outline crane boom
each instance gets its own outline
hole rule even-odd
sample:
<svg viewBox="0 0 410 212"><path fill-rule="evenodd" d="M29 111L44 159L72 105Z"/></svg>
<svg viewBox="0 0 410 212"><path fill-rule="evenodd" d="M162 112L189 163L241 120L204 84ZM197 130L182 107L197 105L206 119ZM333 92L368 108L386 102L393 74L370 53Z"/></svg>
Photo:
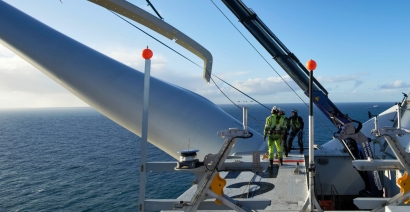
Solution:
<svg viewBox="0 0 410 212"><path fill-rule="evenodd" d="M309 97L309 74L307 69L302 65L297 57L291 52L285 46L270 30L259 18L257 15L240 0L221 0L240 21L245 27L268 52L273 58L296 83L304 92L309 98L313 98L313 102L320 110L339 130L333 135L342 142L348 151L353 160L360 159L374 158L369 144L369 140L360 130L363 125L359 122L351 119L339 110L328 97L328 93L324 87L315 79L313 79L312 92L312 97ZM381 196L383 192L381 187L378 173L370 171L365 172L358 171L365 183L366 187L361 193L361 195L368 196ZM354 125L354 122L358 124L357 129Z"/></svg>

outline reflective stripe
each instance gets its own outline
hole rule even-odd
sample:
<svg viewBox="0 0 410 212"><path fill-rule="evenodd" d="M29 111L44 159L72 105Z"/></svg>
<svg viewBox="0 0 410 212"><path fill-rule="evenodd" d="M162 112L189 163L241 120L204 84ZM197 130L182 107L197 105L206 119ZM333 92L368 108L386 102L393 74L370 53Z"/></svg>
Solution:
<svg viewBox="0 0 410 212"><path fill-rule="evenodd" d="M281 130L282 127L284 123L284 117L282 116L280 116L279 121L279 123L277 123L277 117L275 114L272 128L277 130Z"/></svg>
<svg viewBox="0 0 410 212"><path fill-rule="evenodd" d="M284 126L284 118L285 117L281 116L278 124L276 124L276 129L279 130Z"/></svg>
<svg viewBox="0 0 410 212"><path fill-rule="evenodd" d="M280 122L276 123L278 120L277 121L277 116L276 114L272 114L272 115L266 118L266 122L264 130L264 135L265 135L270 131L273 129L276 130L282 130L282 128L286 128L286 123L284 119L284 116L280 116L279 121Z"/></svg>
<svg viewBox="0 0 410 212"><path fill-rule="evenodd" d="M296 118L296 122L294 126L297 128L300 128L300 124L298 120L299 120L299 119L298 115ZM293 119L291 119L291 124L293 127Z"/></svg>

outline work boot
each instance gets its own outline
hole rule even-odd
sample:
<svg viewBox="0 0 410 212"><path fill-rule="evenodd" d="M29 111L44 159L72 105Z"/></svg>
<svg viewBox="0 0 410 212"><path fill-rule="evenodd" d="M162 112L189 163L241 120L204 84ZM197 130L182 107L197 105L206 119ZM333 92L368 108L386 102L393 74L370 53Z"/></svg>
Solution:
<svg viewBox="0 0 410 212"><path fill-rule="evenodd" d="M279 158L279 163L278 164L279 166L283 166L283 158Z"/></svg>
<svg viewBox="0 0 410 212"><path fill-rule="evenodd" d="M287 159L288 155L288 152L285 152L285 156Z"/></svg>
<svg viewBox="0 0 410 212"><path fill-rule="evenodd" d="M270 159L269 162L269 168L272 168L273 166L273 159Z"/></svg>

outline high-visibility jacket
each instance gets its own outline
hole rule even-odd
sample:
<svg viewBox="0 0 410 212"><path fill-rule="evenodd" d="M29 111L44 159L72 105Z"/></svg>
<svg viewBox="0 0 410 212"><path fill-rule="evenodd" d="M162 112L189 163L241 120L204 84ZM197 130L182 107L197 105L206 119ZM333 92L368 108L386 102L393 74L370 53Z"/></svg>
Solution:
<svg viewBox="0 0 410 212"><path fill-rule="evenodd" d="M286 121L284 116L279 116L275 114L271 114L273 115L267 117L266 120L266 122L264 130L264 136L266 136L270 130L278 130L276 131L285 130L286 128Z"/></svg>
<svg viewBox="0 0 410 212"><path fill-rule="evenodd" d="M289 122L291 127L293 131L295 130L299 130L304 128L304 124L303 119L299 116L297 116L293 117L293 116L289 118Z"/></svg>

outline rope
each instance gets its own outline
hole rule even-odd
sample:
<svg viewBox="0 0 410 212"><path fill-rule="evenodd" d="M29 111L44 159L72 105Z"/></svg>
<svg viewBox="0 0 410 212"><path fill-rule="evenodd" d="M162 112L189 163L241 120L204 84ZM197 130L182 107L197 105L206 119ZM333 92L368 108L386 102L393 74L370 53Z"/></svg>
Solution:
<svg viewBox="0 0 410 212"><path fill-rule="evenodd" d="M223 80L215 75L212 76L214 76L226 84L238 91L249 98L256 102L270 111L271 109L266 106L253 98L248 95L240 90L233 86L227 82Z"/></svg>
<svg viewBox="0 0 410 212"><path fill-rule="evenodd" d="M276 70L256 48L245 36L233 23L224 13L213 1L213 0L210 1L214 4L214 5L221 13L231 24L242 36L251 46L260 56L271 68L282 80L295 94L307 107L309 107L308 105L296 92L284 79ZM332 133L332 131L330 129L323 121L320 117L318 117L322 124L323 125L327 128L330 133Z"/></svg>
<svg viewBox="0 0 410 212"><path fill-rule="evenodd" d="M150 37L163 45L176 53L189 61L194 64L197 65L197 66L202 68L202 67L185 56L173 49L167 45L151 35L144 31L140 28L133 24L116 13L110 10L109 11L126 22L139 30Z"/></svg>
<svg viewBox="0 0 410 212"><path fill-rule="evenodd" d="M116 13L110 10L109 11L121 19L142 32L153 39L166 47L177 54L189 61L195 65L203 69L203 67L199 65L185 56L159 40L143 30L124 18ZM283 78L271 65L261 54L250 42L239 30L227 17L212 0L211 1L215 6L235 28L243 37L265 61L276 73L288 86L296 95L303 102L304 102L307 107L307 105L296 92ZM259 104L269 110L270 110L268 107L258 101L247 94L241 91L232 85L223 80L217 76L213 74L210 78L220 92L234 105L239 109L241 110L241 107L240 107L231 100L222 90L216 83L212 77L213 76L217 78L228 85ZM265 125L263 123L259 121L254 117L249 114L247 115L261 126ZM319 116L319 119L326 128L332 133L332 131L323 122ZM208 74L209 76L209 72L205 72Z"/></svg>
<svg viewBox="0 0 410 212"><path fill-rule="evenodd" d="M172 51L176 53L189 61L195 65L203 69L203 67L199 65L180 53L164 43L159 40L143 30L130 22L122 17L116 13L110 10L109 11L126 22L139 30L150 37L163 45ZM231 87L242 93L244 95L263 106L269 110L266 106L256 100L245 93L241 91L235 87L231 85L217 76L213 74L212 75L225 83ZM220 92L234 105L239 109L241 110L241 108L228 97L217 84L211 76L210 77L210 78ZM261 126L265 124L259 121L254 117L249 114L248 115L249 117L253 119L255 119L253 120L261 125ZM205 72L208 74L209 76L209 72Z"/></svg>

